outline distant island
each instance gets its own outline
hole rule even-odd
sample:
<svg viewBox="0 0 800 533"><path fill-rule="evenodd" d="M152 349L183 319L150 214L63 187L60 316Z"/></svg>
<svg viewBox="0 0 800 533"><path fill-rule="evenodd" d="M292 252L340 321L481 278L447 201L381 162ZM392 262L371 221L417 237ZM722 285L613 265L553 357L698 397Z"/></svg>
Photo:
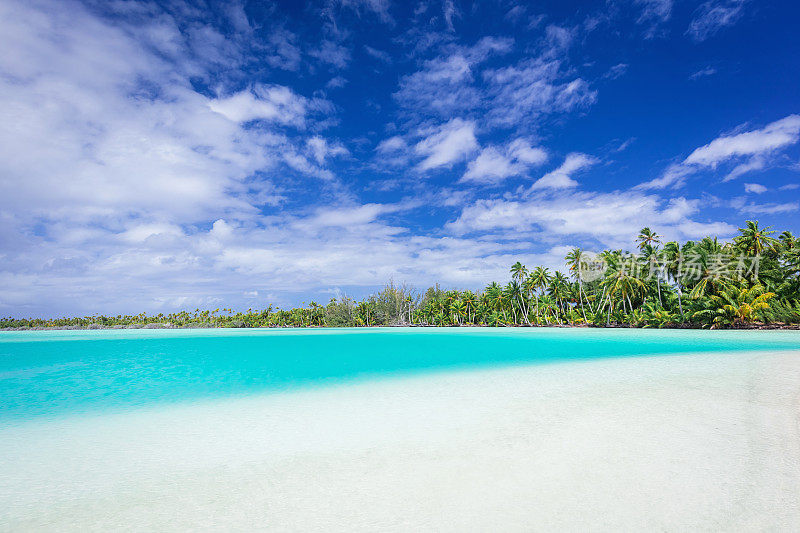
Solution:
<svg viewBox="0 0 800 533"><path fill-rule="evenodd" d="M381 291L359 301L347 297L333 298L325 306L312 301L306 306L286 310L270 307L242 312L225 309L184 311L176 313L52 318L1 318L0 329L13 330L36 329L177 328L217 327L228 328L295 327L442 326L555 326L705 328L799 327L800 321L800 240L787 230L776 238L771 227L761 228L757 221L747 221L731 242L722 243L714 236L697 241L665 242L651 228L643 228L637 237L638 251L607 250L596 254L573 248L565 258L569 275L540 266L530 269L518 262L510 267L511 281L504 285L492 282L482 291L443 289L436 285L422 293L390 281Z"/></svg>

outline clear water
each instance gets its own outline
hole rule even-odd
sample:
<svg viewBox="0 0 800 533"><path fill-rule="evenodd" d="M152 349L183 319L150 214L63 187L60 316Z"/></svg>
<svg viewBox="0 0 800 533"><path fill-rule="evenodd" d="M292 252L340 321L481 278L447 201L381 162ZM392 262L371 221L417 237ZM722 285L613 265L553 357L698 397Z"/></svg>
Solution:
<svg viewBox="0 0 800 533"><path fill-rule="evenodd" d="M383 378L415 373L474 367L557 362L576 359L724 351L800 349L800 331L677 331L562 329L433 329L377 328L373 329L277 330L151 330L0 332L0 423L86 412L129 409L156 404L319 386L354 380Z"/></svg>

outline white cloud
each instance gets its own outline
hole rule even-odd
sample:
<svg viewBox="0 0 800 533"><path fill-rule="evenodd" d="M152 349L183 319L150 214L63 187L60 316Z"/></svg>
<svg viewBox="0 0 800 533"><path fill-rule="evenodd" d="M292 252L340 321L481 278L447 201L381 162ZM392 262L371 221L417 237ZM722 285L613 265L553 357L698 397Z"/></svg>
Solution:
<svg viewBox="0 0 800 533"><path fill-rule="evenodd" d="M483 73L484 80L488 83L489 111L487 118L491 123L501 126L517 126L545 114L559 112L567 112L585 107L595 102L598 93L591 89L586 81L578 78L562 82L561 61L553 60L534 59L525 61L517 65L496 69L488 70Z"/></svg>
<svg viewBox="0 0 800 533"><path fill-rule="evenodd" d="M337 0L344 7L348 7L360 12L363 11L371 12L375 14L384 22L393 22L389 12L390 1L386 0Z"/></svg>
<svg viewBox="0 0 800 533"><path fill-rule="evenodd" d="M673 0L634 0L635 4L641 7L641 12L636 23L646 26L645 35L646 38L652 38L658 35L661 25L669 20L672 14Z"/></svg>
<svg viewBox="0 0 800 533"><path fill-rule="evenodd" d="M297 36L289 30L279 27L275 27L270 30L267 42L268 44L268 52L266 58L267 63L274 68L279 68L290 71L297 71L301 63L301 52L297 44Z"/></svg>
<svg viewBox="0 0 800 533"><path fill-rule="evenodd" d="M246 90L227 97L210 100L208 106L214 111L237 123L242 123L255 120L273 121L282 124L289 124L300 127L304 126L306 114L310 105L310 101L303 97L296 95L290 88L276 85L270 86L257 85L250 90Z"/></svg>
<svg viewBox="0 0 800 533"><path fill-rule="evenodd" d="M359 206L347 208L322 208L318 209L316 214L308 219L299 221L296 225L308 228L337 226L339 227L348 228L374 222L382 212L386 212L386 206L378 204L365 204Z"/></svg>
<svg viewBox="0 0 800 533"><path fill-rule="evenodd" d="M539 165L545 162L548 154L541 148L531 146L530 142L525 139L516 139L503 148L490 146L482 150L476 159L469 163L466 172L461 178L460 182L473 182L491 184L496 184L509 177L526 173L530 166Z"/></svg>
<svg viewBox="0 0 800 533"><path fill-rule="evenodd" d="M628 148L636 141L636 137L631 137L622 142L615 150L617 152L622 152L626 150Z"/></svg>
<svg viewBox="0 0 800 533"><path fill-rule="evenodd" d="M650 181L639 184L634 188L637 190L661 189L669 187L678 188L684 184L687 177L695 171L695 168L680 164L670 164L661 176Z"/></svg>
<svg viewBox="0 0 800 533"><path fill-rule="evenodd" d="M489 37L485 37L471 47L452 47L433 59L424 62L422 69L404 77L400 81L398 91L393 95L400 105L414 115L425 113L440 117L450 117L454 114L480 106L483 97L480 89L473 84L474 79L473 70L490 56L509 52L513 44L513 40Z"/></svg>
<svg viewBox="0 0 800 533"><path fill-rule="evenodd" d="M315 58L321 62L329 64L338 69L343 69L347 66L351 59L351 53L350 49L337 42L330 39L324 39L318 48L309 51L308 55Z"/></svg>
<svg viewBox="0 0 800 533"><path fill-rule="evenodd" d="M497 183L511 176L520 174L524 171L523 167L514 164L512 160L498 150L497 148L491 146L483 149L476 159L469 163L466 173L461 178L460 182L474 182Z"/></svg>
<svg viewBox="0 0 800 533"><path fill-rule="evenodd" d="M340 76L335 76L329 80L326 84L326 88L332 89L335 88L341 88L347 85L348 80Z"/></svg>
<svg viewBox="0 0 800 533"><path fill-rule="evenodd" d="M657 228L660 233L678 238L696 238L715 231L723 236L736 232L734 226L716 223L710 225L693 221L690 216L699 212L699 201L677 198L666 201L655 195L631 191L609 193L589 192L563 192L552 195L537 194L528 198L510 199L478 200L473 204L465 207L457 219L445 226L457 235L504 230L513 230L519 232L536 231L538 235L562 240L563 236L589 236L607 246L621 246L625 243L631 243L633 237L644 224Z"/></svg>
<svg viewBox="0 0 800 533"><path fill-rule="evenodd" d="M762 129L722 136L705 145L694 150L682 163L670 165L659 178L640 184L637 189L658 189L670 186L679 188L684 182L686 177L702 169L715 169L721 164L746 157L746 162L741 163L728 173L723 181L729 181L748 172L765 168L769 156L782 149L797 143L800 139L800 115L791 115L769 124Z"/></svg>
<svg viewBox="0 0 800 533"><path fill-rule="evenodd" d="M255 170L272 168L277 162L274 148L287 142L285 138L262 129L245 132L237 121L211 110L214 101L194 91L187 78L203 67L184 58L177 65L133 38L128 30L107 24L76 4L50 5L48 10L35 4L0 4L0 46L5 51L0 58L0 97L5 104L0 111L0 163L3 169L1 207L29 224L43 216L51 226L70 222L99 223L122 229L126 217L195 223L212 214L235 210L243 215L255 209L245 197L243 183ZM289 125L304 122L311 102L281 87L258 88L264 98L251 92L249 98L262 107L251 114Z"/></svg>
<svg viewBox="0 0 800 533"><path fill-rule="evenodd" d="M157 223L148 223L140 224L132 223L127 230L120 234L120 238L131 243L141 243L152 237L165 236L183 236L185 232L178 226L173 224Z"/></svg>
<svg viewBox="0 0 800 533"><path fill-rule="evenodd" d="M753 156L750 160L740 164L735 167L723 178L723 182L731 181L749 172L765 169L766 163L766 158L758 156Z"/></svg>
<svg viewBox="0 0 800 533"><path fill-rule="evenodd" d="M695 150L683 161L688 164L714 168L720 163L735 157L746 156L768 153L778 149L798 142L800 131L800 115L791 115L772 123L761 129L733 135L720 137L710 143Z"/></svg>
<svg viewBox="0 0 800 533"><path fill-rule="evenodd" d="M383 140L375 148L377 165L382 168L391 167L399 167L406 166L409 162L412 156L412 151L403 137L399 136L393 136Z"/></svg>
<svg viewBox="0 0 800 533"><path fill-rule="evenodd" d="M718 72L715 67L708 66L695 72L689 76L690 79L695 80L700 78L712 76Z"/></svg>
<svg viewBox="0 0 800 533"><path fill-rule="evenodd" d="M566 156L564 161L559 167L540 178L531 186L530 190L545 189L560 189L576 187L579 183L572 178L573 174L587 168L592 166L598 162L596 158L582 153L571 153Z"/></svg>
<svg viewBox="0 0 800 533"><path fill-rule="evenodd" d="M475 134L475 123L456 118L434 130L427 132L428 136L416 144L414 149L417 154L425 157L418 165L418 169L423 171L444 166L450 167L454 162L460 161L479 148Z"/></svg>
<svg viewBox="0 0 800 533"><path fill-rule="evenodd" d="M387 53L385 51L379 50L365 44L364 48L367 53L371 56L383 62L387 63L391 63L391 56Z"/></svg>
<svg viewBox="0 0 800 533"><path fill-rule="evenodd" d="M697 10L694 18L691 22L686 32L695 42L700 42L705 40L716 33L723 28L734 24L738 21L742 14L745 0L710 0L701 5Z"/></svg>
<svg viewBox="0 0 800 533"><path fill-rule="evenodd" d="M306 142L307 152L314 158L318 165L324 165L327 158L344 155L348 155L349 151L345 147L339 143L330 143L324 138L318 135L308 139Z"/></svg>
<svg viewBox="0 0 800 533"><path fill-rule="evenodd" d="M335 179L335 175L329 170L315 165L309 161L307 157L291 149L287 148L282 155L283 162L291 168L305 175L317 177L321 179L331 181Z"/></svg>
<svg viewBox="0 0 800 533"><path fill-rule="evenodd" d="M398 90L393 95L401 109L400 117L409 125L425 124L433 120L449 119L455 116L474 116L483 130L515 128L518 134L534 134L542 116L583 110L596 101L597 93L587 81L577 76L567 62L569 48L576 37L576 30L550 24L545 30L543 37L532 46L537 52L523 54L522 59L500 67L488 64L489 59L496 59L514 49L514 41L508 38L484 37L474 45L467 47L454 44L440 33L429 39L414 33L411 42L418 48L425 42L424 50L435 50L435 57L424 62L419 70L400 79Z"/></svg>
<svg viewBox="0 0 800 533"><path fill-rule="evenodd" d="M540 165L547 161L548 156L546 151L542 148L532 146L528 140L520 138L511 142L508 147L508 153L515 159L520 162L530 165Z"/></svg>
<svg viewBox="0 0 800 533"><path fill-rule="evenodd" d="M450 31L454 31L453 18L460 18L461 15L455 4L453 0L443 0L443 13L445 21L447 26Z"/></svg>
<svg viewBox="0 0 800 533"><path fill-rule="evenodd" d="M627 71L629 65L624 63L620 63L611 67L603 76L604 78L611 79L616 79L624 75Z"/></svg>
<svg viewBox="0 0 800 533"><path fill-rule="evenodd" d="M92 11L75 1L0 2L0 169L0 310L19 315L167 310L189 306L261 306L283 297L285 304L297 304L298 293L333 286L367 289L390 279L475 288L492 279L504 280L513 261L561 263L564 249L553 246L551 234L612 243L627 242L646 220L662 233L688 236L729 231L727 224L695 220L698 202L633 192L606 193L547 190L475 202L475 190L434 190L397 203L362 202L330 169L332 157L347 156L347 148L324 132L335 109L309 85L329 79L316 61L302 77L303 95L286 81L248 85L241 73L258 64L264 80L284 80L304 63L296 34L279 27L252 29L239 5L231 8L224 35L194 10L181 5L106 2ZM404 85L429 100L397 97L404 114L375 149L374 158L417 161L421 170L451 167L480 154L467 173L497 180L509 171L524 173L545 161L547 154L515 128L535 128L540 116L583 108L597 95L566 61L564 49L576 41L574 31L552 26L522 62L481 72L487 63L513 48L511 39L487 38L470 47L456 46L451 34L422 35L414 53L428 49L442 58L421 64L421 75ZM338 33L326 28L326 41L309 55L340 69L348 65L347 28ZM426 209L458 209L461 215L446 228L434 225L423 233L404 217L424 201ZM501 125L512 142L481 149L475 134ZM388 13L387 1L330 2L366 15ZM569 184L582 166L566 158L556 182ZM371 144L367 137L346 140L356 155ZM116 9L140 10L131 18L98 15ZM498 156L478 162L492 148Z"/></svg>
<svg viewBox="0 0 800 533"><path fill-rule="evenodd" d="M767 188L760 184L752 183L745 183L744 188L747 193L751 193L760 194L766 192Z"/></svg>
<svg viewBox="0 0 800 533"><path fill-rule="evenodd" d="M785 203L771 203L763 204L743 203L737 207L740 212L749 215L777 214L794 212L800 210L800 203L796 202L789 202Z"/></svg>
<svg viewBox="0 0 800 533"><path fill-rule="evenodd" d="M382 141L377 145L376 150L381 153L387 153L394 152L407 149L408 146L406 142L402 137L398 136L394 136L389 138Z"/></svg>

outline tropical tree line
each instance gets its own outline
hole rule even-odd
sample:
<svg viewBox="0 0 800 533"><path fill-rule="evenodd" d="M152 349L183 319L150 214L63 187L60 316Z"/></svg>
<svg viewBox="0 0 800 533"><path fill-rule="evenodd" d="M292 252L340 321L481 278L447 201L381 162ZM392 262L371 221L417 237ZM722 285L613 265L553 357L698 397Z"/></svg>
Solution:
<svg viewBox="0 0 800 533"><path fill-rule="evenodd" d="M0 318L1 328L30 328L63 327L86 328L125 327L352 327L394 325L449 326L537 326L580 325L603 327L750 327L754 325L790 325L800 323L800 240L786 230L778 236L771 228L761 228L757 221L747 221L733 240L724 243L712 237L682 243L665 241L650 228L643 228L636 238L636 251L608 250L593 254L574 247L565 257L565 273L538 266L529 268L517 261L510 269L510 280L505 284L493 282L480 291L431 287L421 293L407 286L389 283L379 292L359 301L346 297L332 298L325 306L315 302L287 310L276 308L238 312L228 309L186 311L168 314L149 314L50 319Z"/></svg>

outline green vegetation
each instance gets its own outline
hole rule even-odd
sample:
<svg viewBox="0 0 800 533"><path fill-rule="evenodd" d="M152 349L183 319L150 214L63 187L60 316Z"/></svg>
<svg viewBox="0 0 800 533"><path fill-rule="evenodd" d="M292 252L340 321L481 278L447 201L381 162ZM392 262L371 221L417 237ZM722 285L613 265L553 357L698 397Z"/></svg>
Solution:
<svg viewBox="0 0 800 533"><path fill-rule="evenodd" d="M800 323L800 240L787 231L773 238L775 232L749 220L732 242L722 243L710 236L698 241L661 243L661 238L649 228L643 228L637 238L637 253L607 250L595 255L574 248L565 258L568 275L539 266L530 269L519 262L510 267L511 280L505 286L492 281L482 292L431 287L421 294L408 287L389 283L383 290L361 301L335 297L325 306L312 302L307 306L285 310L272 308L234 312L230 309L116 317L98 316L55 319L0 319L0 328L72 327L91 328L110 327L276 327L414 325L447 326L470 325L500 326L519 325L529 326L564 325L652 327L749 327L755 324L789 325Z"/></svg>

